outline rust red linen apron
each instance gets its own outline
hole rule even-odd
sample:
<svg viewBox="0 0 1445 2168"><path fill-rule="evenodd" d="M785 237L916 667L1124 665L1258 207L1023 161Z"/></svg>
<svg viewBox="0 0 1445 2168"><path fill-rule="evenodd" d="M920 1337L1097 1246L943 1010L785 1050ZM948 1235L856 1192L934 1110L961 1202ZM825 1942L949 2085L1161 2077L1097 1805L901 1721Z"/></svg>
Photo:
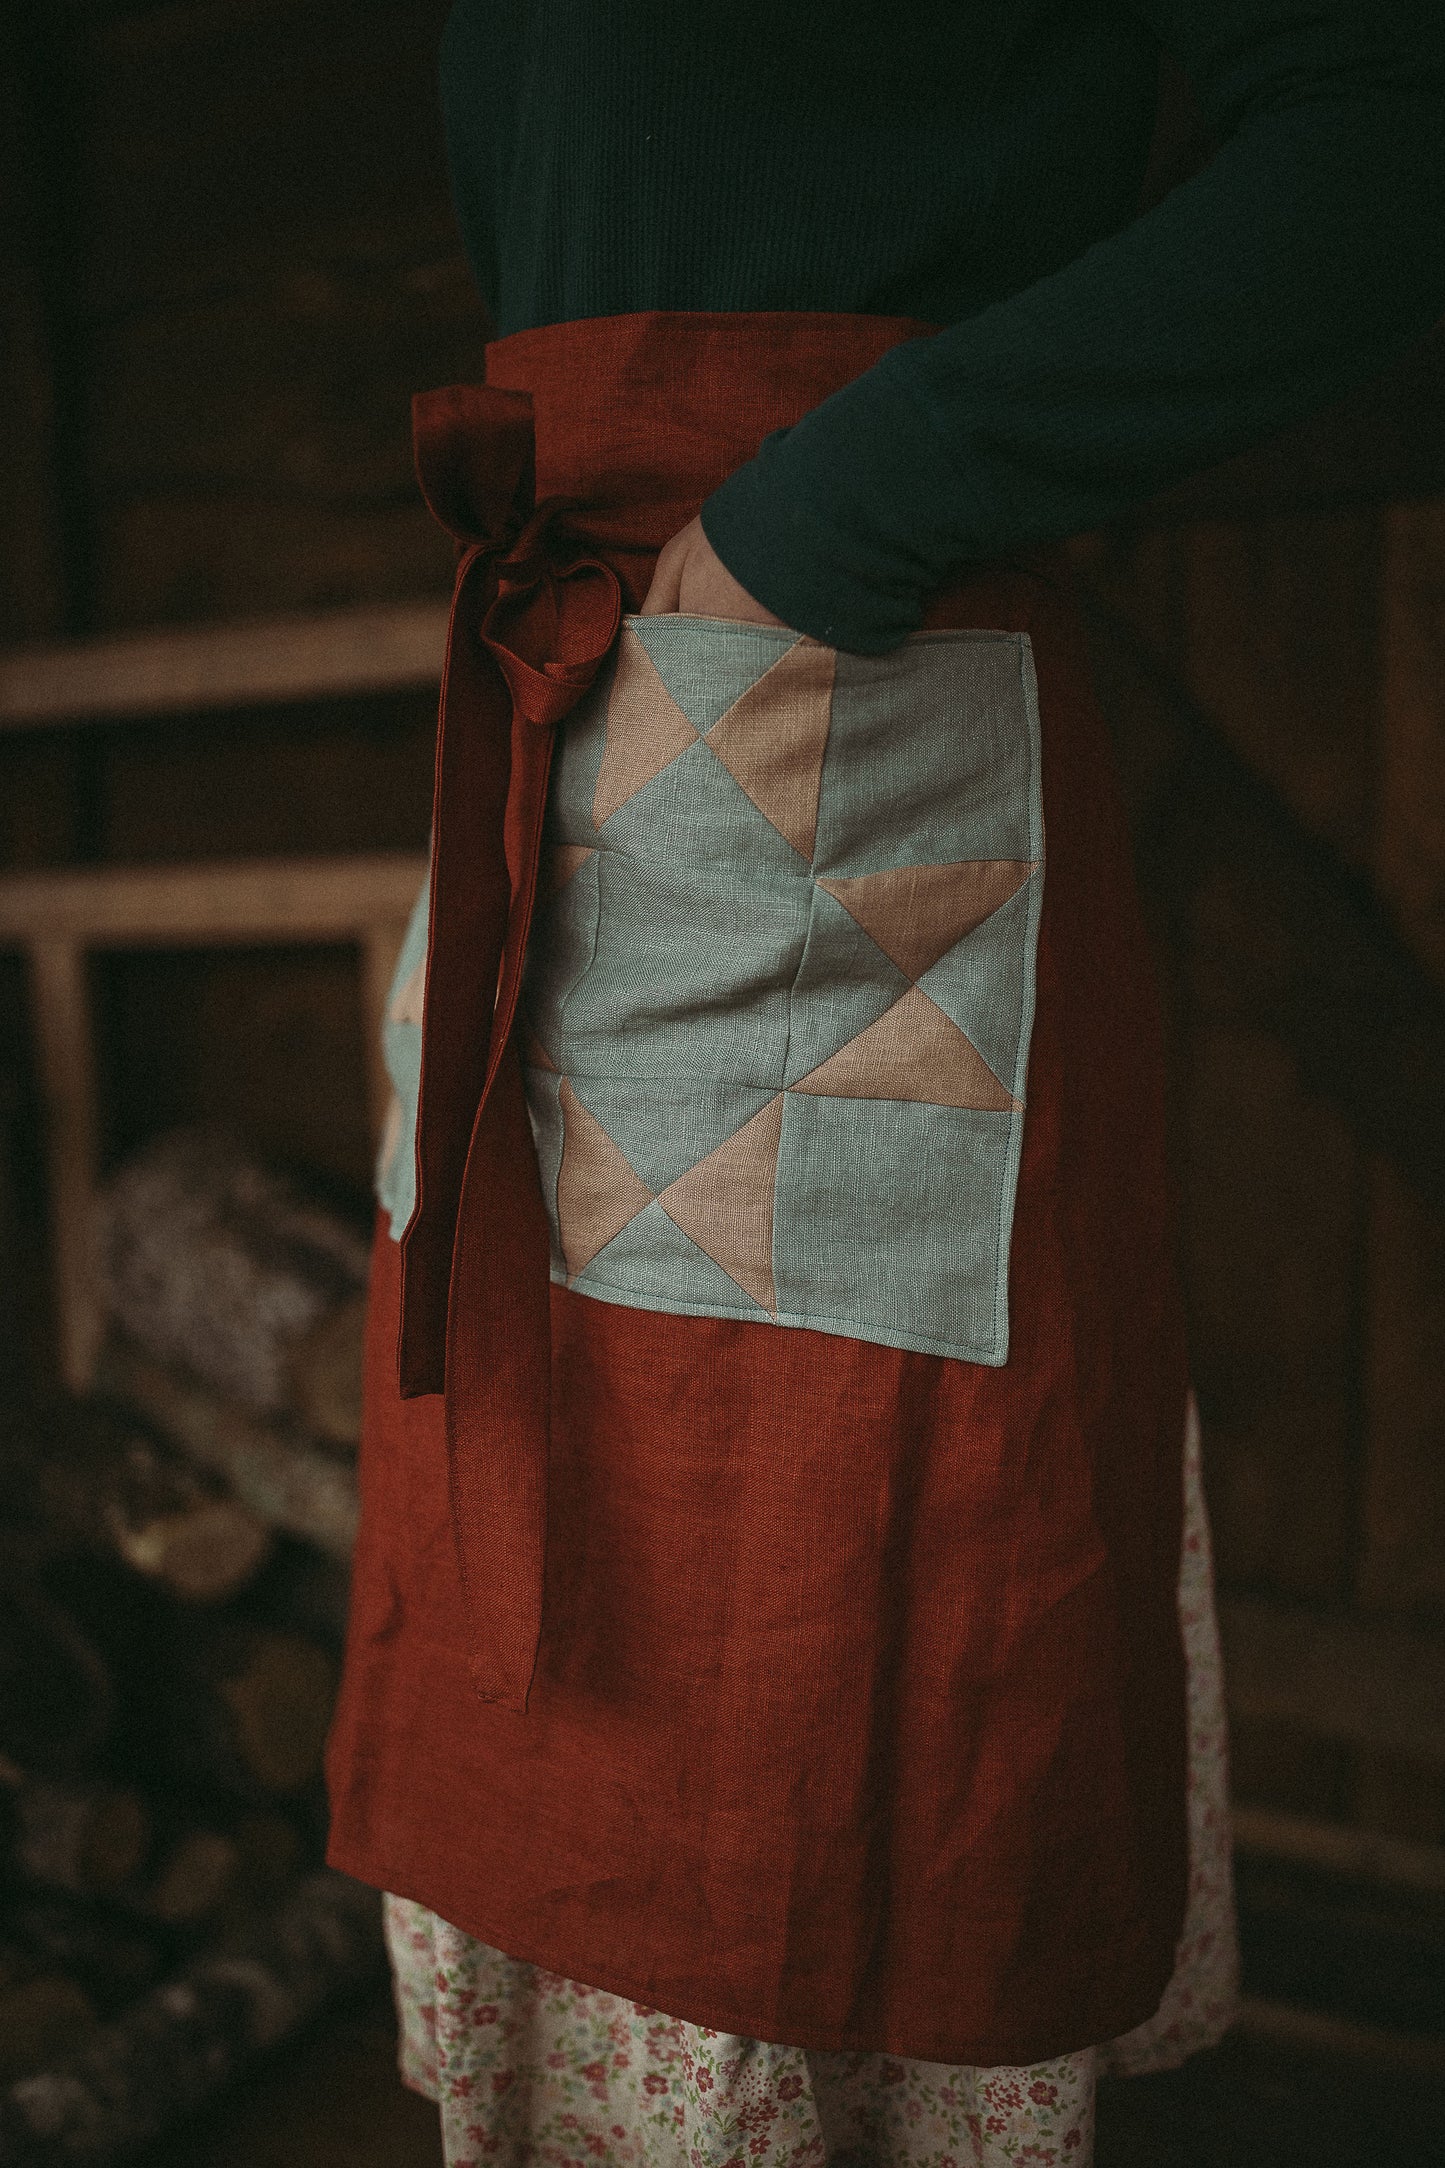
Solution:
<svg viewBox="0 0 1445 2168"><path fill-rule="evenodd" d="M872 317L657 313L547 327L489 346L486 383L418 401L418 464L429 502L458 540L459 568L439 739L415 1213L402 1247L378 1231L368 1343L361 1524L346 1672L329 1751L333 1864L428 1907L492 1946L696 2022L758 2038L969 2063L1026 2063L1117 2036L1152 2013L1169 1976L1185 1890L1183 1671L1176 1613L1186 1361L1168 1237L1158 1019L1116 787L1064 568L1053 555L973 573L933 603L927 623L1026 635L1037 674L1047 868L1008 1284L1008 1359L995 1367L825 1332L625 1306L549 1283L549 1236L512 1027L537 878L552 743L644 594L657 549L759 444L923 325Z"/></svg>

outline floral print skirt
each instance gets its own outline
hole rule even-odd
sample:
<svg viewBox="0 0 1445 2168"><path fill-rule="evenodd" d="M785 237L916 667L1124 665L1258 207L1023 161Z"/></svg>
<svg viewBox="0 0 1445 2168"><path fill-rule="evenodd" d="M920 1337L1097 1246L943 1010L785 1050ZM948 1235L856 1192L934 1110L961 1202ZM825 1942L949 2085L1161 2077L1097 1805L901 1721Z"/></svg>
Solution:
<svg viewBox="0 0 1445 2168"><path fill-rule="evenodd" d="M720 2033L515 1960L454 1928L417 1903L388 1895L385 1904L405 2083L438 2103L447 2168L540 2161L554 2168L803 2168L873 2168L1001 2168L1016 2162L1087 2168L1093 2157L1094 2080L1102 2072L1128 2074L1170 2067L1221 2038L1235 2013L1238 1967L1233 1901L1224 1709L1208 1524L1201 1487L1197 1415L1191 1402L1184 1457L1185 1514L1179 1600L1188 1671L1190 1890L1175 1972L1157 2015L1121 2039L1024 2068L957 2066L870 2052L819 2052Z"/></svg>

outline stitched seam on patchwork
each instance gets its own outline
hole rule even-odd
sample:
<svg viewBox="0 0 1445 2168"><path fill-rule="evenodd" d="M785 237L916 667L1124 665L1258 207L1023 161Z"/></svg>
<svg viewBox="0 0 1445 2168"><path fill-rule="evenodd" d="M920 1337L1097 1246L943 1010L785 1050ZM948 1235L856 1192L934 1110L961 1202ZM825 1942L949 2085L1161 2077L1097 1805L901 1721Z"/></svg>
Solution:
<svg viewBox="0 0 1445 2168"><path fill-rule="evenodd" d="M680 1297L662 1297L594 1275L591 1264L572 1281L552 1271L552 1283L579 1294L604 1299L611 1293L627 1298L625 1305L666 1315L677 1314L800 1329L824 1330L869 1343L886 1345L912 1351L987 1363L998 1354L999 1338L976 1342L947 1340L922 1333L908 1333L876 1322L837 1316L825 1312L807 1313L780 1309L775 1316L761 1309L699 1303Z"/></svg>
<svg viewBox="0 0 1445 2168"><path fill-rule="evenodd" d="M774 1081L726 1076L710 1070L706 1075L687 1072L588 1071L573 1065L558 1073L585 1090L590 1083L607 1088L628 1084L695 1087L700 1083L712 1085L721 1090L755 1091L772 1098L782 1094L850 1104L933 1107L947 1113L965 1113L982 1118L1012 1120L1011 1109L958 1107L947 1101L917 1100L888 1095L825 1093L796 1094L796 1086L782 1086ZM523 1064L547 1075L538 1064Z"/></svg>
<svg viewBox="0 0 1445 2168"><path fill-rule="evenodd" d="M995 1220L994 1289L994 1343L1006 1354L1010 1335L1008 1303L1009 1264L1022 1154L1022 1134L1027 1105L1027 1072L1036 1007L1037 955L1046 872L1042 790L1042 732L1032 638L1026 631L1013 637L1017 644L1029 745L1027 788L1030 856L1035 862L1029 878L1029 906L1023 946L1024 966L1023 994L1011 1092L1018 1105L1013 1114Z"/></svg>
<svg viewBox="0 0 1445 2168"><path fill-rule="evenodd" d="M858 1091L802 1095L840 1106L853 1105L861 1115L868 1109L933 1107L951 1120L963 1114L1004 1114L1006 1126L1000 1130L994 1120L973 1128L977 1143L967 1149L981 1153L989 1176L972 1188L972 1208L966 1214L976 1261L967 1278L975 1313L992 1310L993 1334L963 1339L897 1329L884 1322L890 1305L880 1299L878 1317L869 1321L850 1315L790 1309L777 1313L779 1323L840 1333L863 1340L983 1361L1001 1360L1000 1347L1006 1345L1008 1300L1007 1253L1011 1233L1024 1122L1024 1108L960 1107L945 1098L910 1097L881 1091L876 1097ZM586 1096L589 1084L612 1089L633 1085L645 1097L649 1087L686 1094L689 1089L793 1097L786 1082L799 1040L797 997L810 941L817 929L816 875L811 861L770 867L765 886L780 898L793 894L790 881L804 879L810 882L809 908L802 946L785 987L773 980L773 992L784 994L782 1073L768 1078L720 1075L715 1061L704 1060L694 1072L680 1072L675 1066L639 1074L634 1070L595 1072L569 1063L561 1020L569 1010L575 1015L571 997L589 980L604 948L602 878L610 861L615 881L627 878L619 861L631 860L641 871L653 866L676 867L677 859L660 843L653 848L644 826L640 847L625 847L599 830L590 846L598 850L597 883L587 962L571 979L559 1008L559 1033L565 1044L549 1051ZM1028 878L1041 885L1042 861L1039 832L1039 766L1036 700L1030 705L1032 649L1026 633L978 628L938 628L909 637L962 654L971 648L1012 649L1024 675L1024 717L1014 707L1007 737L1019 751L1017 733L1021 726L1025 734L1024 805L1016 789L1006 790L1000 804L1026 816L1030 846L1028 855L1039 863ZM619 1279L610 1278L607 1243L570 1283L582 1292L608 1293L634 1307L688 1315L728 1317L747 1322L768 1321L771 1315L684 1226L677 1232L738 1289L738 1303L697 1301L678 1295L655 1293L637 1285L635 1274L651 1270L664 1282L670 1275L664 1263L618 1257ZM1008 1092L1021 1099L1020 1086L1027 1068L1027 1044L1032 1028L1040 885L1030 895L1020 949L1010 943L1011 970L1021 968L1020 1001ZM750 642L756 647L758 631L775 631L774 654L761 677L785 659L797 642L789 628L760 628L743 621L677 617L675 623L689 622L709 639L720 633L730 636L735 644ZM788 1228L780 1221L778 1193L780 1165L773 1172L772 1263L776 1276L779 1258L788 1256ZM933 1226L930 1242L942 1242L943 1287L947 1286L947 1224ZM866 1176L868 1164L866 1142L853 1174ZM924 1069L918 1082L947 1088ZM985 1261L976 1257L984 1240L991 1245ZM818 1267L800 1274L804 1290ZM994 1066L976 1045L974 1051L989 1069ZM925 1125L922 1135L937 1137L939 1130ZM699 875L707 870L701 859L691 870ZM995 679L998 665L992 665L985 683ZM855 1183L852 1207L856 1214L859 1194ZM820 1224L828 1222L825 1203ZM1006 1078L994 1070L1001 1085ZM955 1307L941 1302L933 1308Z"/></svg>

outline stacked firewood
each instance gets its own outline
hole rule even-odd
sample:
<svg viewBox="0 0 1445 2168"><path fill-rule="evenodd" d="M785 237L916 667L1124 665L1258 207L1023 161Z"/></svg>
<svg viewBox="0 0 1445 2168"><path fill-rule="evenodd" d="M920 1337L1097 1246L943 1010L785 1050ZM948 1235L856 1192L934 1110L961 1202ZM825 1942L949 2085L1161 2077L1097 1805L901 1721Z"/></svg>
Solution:
<svg viewBox="0 0 1445 2168"><path fill-rule="evenodd" d="M0 1409L0 2168L117 2160L133 2152L326 2001L376 1975L381 1955L376 1895L324 1869L323 1749L336 1689L355 1519L365 1241L348 1219L223 1135L188 1131L162 1138L117 1173L103 1199L96 1260L111 1329L94 1394Z"/></svg>

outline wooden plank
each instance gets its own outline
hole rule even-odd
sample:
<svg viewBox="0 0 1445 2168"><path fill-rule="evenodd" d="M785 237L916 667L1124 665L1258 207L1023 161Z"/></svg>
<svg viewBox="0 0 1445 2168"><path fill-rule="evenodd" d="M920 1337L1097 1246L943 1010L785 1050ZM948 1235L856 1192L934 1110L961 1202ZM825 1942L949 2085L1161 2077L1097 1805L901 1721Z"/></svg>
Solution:
<svg viewBox="0 0 1445 2168"><path fill-rule="evenodd" d="M365 1212L376 1147L369 1104L358 934L338 941L124 950L98 955L95 982L106 993L106 1153L122 1156L167 1128L203 1121L236 1130L264 1157L310 1169L319 1178L334 1182Z"/></svg>
<svg viewBox="0 0 1445 2168"><path fill-rule="evenodd" d="M361 15L344 0L218 0L207 4L65 10L68 102L85 120L77 213L56 278L94 396L65 442L85 450L76 470L85 498L76 628L98 631L394 599L447 585L450 546L422 505L411 470L409 396L415 388L479 378L489 325L459 242L447 192L435 55L449 0L369 0ZM60 180L78 164L57 151Z"/></svg>
<svg viewBox="0 0 1445 2168"><path fill-rule="evenodd" d="M1232 1709L1229 1722L1229 1771L1232 1797L1254 1809L1332 1823L1352 1822L1353 1781L1359 1750L1333 1741L1314 1738L1297 1728L1271 1721L1253 1721Z"/></svg>
<svg viewBox="0 0 1445 2168"><path fill-rule="evenodd" d="M30 958L37 1051L45 1106L53 1270L61 1376L72 1390L83 1391L91 1380L102 1335L91 1256L93 1206L99 1159L95 1058L86 970L86 949L353 941L361 947L372 1134L383 1120L387 1089L377 1047L380 1007L408 914L427 867L421 854L386 853L348 858L99 869L14 875L0 880L0 942L24 947Z"/></svg>
<svg viewBox="0 0 1445 2168"><path fill-rule="evenodd" d="M1358 1493L1353 1416L1361 1158L1340 1115L1304 1090L1291 1052L1268 1030L1246 1028L1219 1018L1229 988L1197 986L1214 974L1195 969L1197 1014L1185 1091L1185 1279L1221 1578L1327 1600L1347 1594ZM1209 937L1196 919L1196 939Z"/></svg>
<svg viewBox="0 0 1445 2168"><path fill-rule="evenodd" d="M1304 826L1358 866L1369 863L1375 789L1375 735L1380 661L1383 524L1379 514L1369 511L1327 516L1278 517L1233 524L1201 523L1179 537L1184 600L1180 665L1191 691L1254 771L1268 778Z"/></svg>
<svg viewBox="0 0 1445 2168"><path fill-rule="evenodd" d="M1445 1896L1445 1846L1412 1842L1369 1831L1248 1805L1236 1805L1233 1811L1234 1849L1243 1856L1302 1866L1345 1879L1433 1896Z"/></svg>
<svg viewBox="0 0 1445 2168"><path fill-rule="evenodd" d="M50 404L45 328L36 282L22 271L0 271L0 640L32 639L62 629L65 605L60 539L60 516L48 459ZM0 106L0 130L8 116Z"/></svg>
<svg viewBox="0 0 1445 2168"><path fill-rule="evenodd" d="M1361 1218L1358 1155L1337 1115L1315 1103L1278 1039L1277 979L1252 1000L1260 956L1299 967L1239 885L1235 856L1241 807L1218 805L1211 833L1196 824L1193 864L1172 821L1153 839L1150 800L1188 795L1195 824L1209 820L1208 778L1185 775L1191 730L1107 635L1095 641L1095 664L1139 834L1145 904L1162 947L1171 1014L1171 1128L1185 1148L1177 1173L1189 1206L1189 1280L1224 1569L1247 1579L1275 1576L1293 1593L1334 1593L1346 1566L1355 1501L1354 1332ZM1072 551L1092 589L1123 613L1188 691L1217 746L1238 755L1235 785L1256 773L1276 785L1279 811L1358 860L1367 850L1378 635L1378 520L1356 516L1116 532ZM1288 892L1293 870L1256 820L1241 853Z"/></svg>
<svg viewBox="0 0 1445 2168"><path fill-rule="evenodd" d="M254 283L258 273L284 262L296 276L341 260L429 262L457 247L448 196L436 83L436 50L448 0L291 0L212 0L212 4L135 8L90 30L92 156L105 181L90 206L85 284L87 302L98 315L185 293L203 296Z"/></svg>
<svg viewBox="0 0 1445 2168"><path fill-rule="evenodd" d="M1380 701L1383 727L1379 773L1375 866L1379 884L1401 918L1414 949L1429 966L1437 984L1445 988L1445 500L1392 509L1386 525L1383 577L1384 628Z"/></svg>
<svg viewBox="0 0 1445 2168"><path fill-rule="evenodd" d="M1440 326L1386 370L1329 408L1255 448L1188 479L1149 501L1137 516L1150 525L1214 518L1246 522L1283 512L1305 512L1396 503L1438 495L1445 487L1445 326Z"/></svg>
<svg viewBox="0 0 1445 2168"><path fill-rule="evenodd" d="M173 866L134 866L19 874L0 879L0 941L25 946L49 936L96 948L189 946L221 944L342 941L359 938L376 925L393 925L408 915L428 865L422 854L396 852L334 858L257 860Z"/></svg>
<svg viewBox="0 0 1445 2168"><path fill-rule="evenodd" d="M29 265L43 329L48 394L40 439L51 475L63 609L58 621L33 633L77 635L95 630L94 585L96 514L100 493L93 424L100 407L90 339L79 288L85 236L106 186L89 158L90 109L84 91L86 31L79 11L69 8L33 7L8 11L21 19L14 46L23 84L20 138L28 167L22 209Z"/></svg>
<svg viewBox="0 0 1445 2168"><path fill-rule="evenodd" d="M1151 652L1182 673L1188 605L1187 532L1144 531L1125 524L1072 539L1065 547L1087 597L1105 606L1116 620L1126 623ZM1122 649L1110 623L1090 621L1090 662L1095 687L1110 730L1130 822L1146 813L1153 796L1179 756L1179 732L1173 716Z"/></svg>
<svg viewBox="0 0 1445 2168"><path fill-rule="evenodd" d="M437 698L433 687L374 695L228 711L207 722L159 718L122 728L59 730L19 734L0 744L6 770L46 755L89 755L103 796L105 863L174 863L255 857L345 855L426 848L432 811ZM87 863L83 852L52 852L27 864ZM7 811L0 793L0 833Z"/></svg>
<svg viewBox="0 0 1445 2168"><path fill-rule="evenodd" d="M1361 1607L1387 1615L1429 1618L1445 1607L1445 1408L1439 1387L1445 1358L1445 1223L1382 1161L1372 1169L1365 1302L1367 1447L1356 1586ZM1445 505L1397 507L1387 522L1383 599L1385 634L1378 735L1379 805L1375 841L1375 872L1407 939L1438 986L1445 986L1445 700L1440 673L1445 664ZM1418 1757L1373 1751L1358 1754L1352 1801L1355 1817L1369 1828L1437 1841L1445 1832L1445 1782L1439 1769L1421 1766Z"/></svg>
<svg viewBox="0 0 1445 2168"><path fill-rule="evenodd" d="M1219 1604L1230 1709L1248 1720L1289 1725L1317 1738L1404 1755L1421 1762L1445 1764L1445 1635L1343 1611L1331 1611L1258 1597L1225 1594Z"/></svg>
<svg viewBox="0 0 1445 2168"><path fill-rule="evenodd" d="M68 863L83 857L85 799L81 786L83 770L82 750L89 742L81 734L65 733L11 739L3 743L3 782L0 786L0 866L8 871Z"/></svg>
<svg viewBox="0 0 1445 2168"><path fill-rule="evenodd" d="M1175 674L1114 612L1090 599L1090 615L1130 670L1148 684L1173 723L1176 752L1160 764L1157 787L1136 825L1136 855L1145 885L1171 910L1189 905L1202 915L1194 953L1220 990L1215 1009L1281 1039L1293 1052L1305 1091L1340 1108L1357 1139L1388 1156L1423 1199L1445 1209L1445 997L1405 942L1371 884L1300 821L1283 798L1238 755Z"/></svg>
<svg viewBox="0 0 1445 2168"><path fill-rule="evenodd" d="M129 498L223 490L269 504L274 515L296 499L359 509L420 500L412 460L410 390L479 375L479 299L460 250L441 261L382 264L326 260L278 267L272 275L171 304L132 305L96 328L94 365L106 384L100 443L110 495Z"/></svg>
<svg viewBox="0 0 1445 2168"><path fill-rule="evenodd" d="M1383 1164L1373 1174L1367 1295L1367 1461L1358 1590L1361 1602L1383 1611L1429 1616L1445 1609L1445 1226L1441 1216ZM1412 948L1438 987L1445 988L1445 503L1397 508L1388 521L1384 602L1386 631L1381 696L1379 812L1375 848L1377 877Z"/></svg>
<svg viewBox="0 0 1445 2168"><path fill-rule="evenodd" d="M98 1134L94 1051L84 951L78 941L54 930L38 930L30 944L31 981L35 1036L44 1103L51 1225L50 1232L60 1371L71 1391L84 1391L91 1380L103 1330L93 1267L93 1203L98 1170Z"/></svg>
<svg viewBox="0 0 1445 2168"><path fill-rule="evenodd" d="M307 264L267 280L173 309L131 310L95 331L92 370L107 385L94 454L108 482L97 520L97 630L387 600L449 586L451 544L423 505L413 470L409 392L415 387L473 380L481 371L475 291L460 257L445 278L428 265L425 305L418 305L417 266Z"/></svg>
<svg viewBox="0 0 1445 2168"><path fill-rule="evenodd" d="M1445 2041L1433 2036L1400 2034L1387 2029L1359 2024L1295 2006L1253 1998L1241 2000L1237 2029L1248 2037L1280 2047L1326 2058L1332 2063L1354 2063L1430 2079L1445 2077Z"/></svg>
<svg viewBox="0 0 1445 2168"><path fill-rule="evenodd" d="M22 26L11 21L0 35L0 644L55 635L65 627L66 598L62 554L62 516L54 462L55 388L43 280L37 259L42 252L41 229L51 206L36 200L45 193L31 151L33 124L21 71Z"/></svg>
<svg viewBox="0 0 1445 2168"><path fill-rule="evenodd" d="M1365 1605L1394 1613L1433 1615L1445 1608L1445 1246L1445 1229L1438 1211L1415 1196L1397 1172L1382 1162L1373 1169L1367 1289L1366 1461L1357 1591Z"/></svg>
<svg viewBox="0 0 1445 2168"><path fill-rule="evenodd" d="M1445 1839L1445 1768L1423 1762L1415 1755L1360 1748L1353 1753L1350 1792L1350 1819L1365 1831L1387 1838L1433 1846Z"/></svg>
<svg viewBox="0 0 1445 2168"><path fill-rule="evenodd" d="M411 484L383 502L332 501L288 488L274 473L270 482L237 492L220 475L207 487L147 487L134 496L109 497L96 511L96 613L89 629L100 635L168 625L220 623L282 614L327 612L341 601L351 606L389 606L399 597L445 594L450 584L453 554L448 540ZM404 394L398 391L395 436L398 451L405 451ZM286 448L277 446L276 461L284 463Z"/></svg>
<svg viewBox="0 0 1445 2168"><path fill-rule="evenodd" d="M440 682L448 606L433 599L132 635L94 641L0 652L0 730L264 704L431 686Z"/></svg>
<svg viewBox="0 0 1445 2168"><path fill-rule="evenodd" d="M1445 1230L1439 1212L1419 1199L1387 1164L1380 1162L1372 1174L1367 1296L1367 1447L1361 1552L1355 1586L1363 1604L1392 1613L1438 1613L1445 1604L1445 1401L1440 1386L1445 1373Z"/></svg>

